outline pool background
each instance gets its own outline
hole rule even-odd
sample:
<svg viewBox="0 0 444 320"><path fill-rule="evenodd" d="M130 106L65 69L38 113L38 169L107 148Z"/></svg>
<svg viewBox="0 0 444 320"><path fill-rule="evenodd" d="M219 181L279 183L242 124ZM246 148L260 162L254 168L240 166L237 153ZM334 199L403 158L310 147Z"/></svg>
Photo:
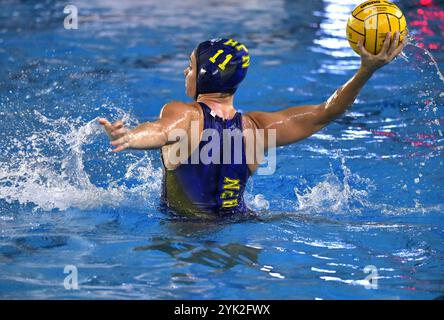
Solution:
<svg viewBox="0 0 444 320"><path fill-rule="evenodd" d="M162 173L158 151L111 154L106 136L96 122L96 117L125 118L131 125L155 119L162 105L171 100L185 100L183 72L192 48L202 40L221 36L236 38L248 45L252 58L248 76L235 97L239 111L276 110L290 106L322 102L351 77L360 64L345 38L345 23L349 13L359 1L204 1L74 1L79 10L79 29L64 30L64 1L4 1L0 12L0 258L0 298L31 299L113 298L132 299L433 299L444 294L443 149L443 79L437 68L443 69L444 8L441 1L398 1L406 16L416 46L407 46L404 57L379 70L365 87L353 107L345 115L309 139L277 151L277 170L273 176L256 176L249 182L246 200L252 209L264 211L260 219L212 224L174 219L157 211ZM79 290L64 289L65 265L78 267ZM364 267L374 264L378 274L378 289L369 289ZM429 49L436 63L430 57L421 47Z"/></svg>

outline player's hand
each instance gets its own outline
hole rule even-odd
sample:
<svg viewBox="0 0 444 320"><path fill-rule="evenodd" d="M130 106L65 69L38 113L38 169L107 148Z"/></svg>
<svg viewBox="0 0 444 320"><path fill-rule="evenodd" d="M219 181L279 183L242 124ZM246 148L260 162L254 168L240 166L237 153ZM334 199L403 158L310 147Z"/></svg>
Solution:
<svg viewBox="0 0 444 320"><path fill-rule="evenodd" d="M103 125L105 130L109 137L112 141L116 140L126 135L129 130L126 128L124 128L124 124L123 121L119 120L112 124L106 119L104 118L100 118L99 117L98 122Z"/></svg>
<svg viewBox="0 0 444 320"><path fill-rule="evenodd" d="M373 72L392 61L397 55L401 53L406 43L405 39L404 37L404 41L399 41L400 35L399 31L395 31L393 42L391 39L391 32L387 33L381 50L378 54L374 55L368 52L363 45L363 39L358 40L358 47L360 51L361 55L361 68L366 71Z"/></svg>
<svg viewBox="0 0 444 320"><path fill-rule="evenodd" d="M125 128L123 121L119 120L112 124L106 119L102 118L99 118L98 121L100 124L104 126L105 130L109 137L112 145L116 147L112 152L119 152L125 150L131 146L132 135L129 129Z"/></svg>

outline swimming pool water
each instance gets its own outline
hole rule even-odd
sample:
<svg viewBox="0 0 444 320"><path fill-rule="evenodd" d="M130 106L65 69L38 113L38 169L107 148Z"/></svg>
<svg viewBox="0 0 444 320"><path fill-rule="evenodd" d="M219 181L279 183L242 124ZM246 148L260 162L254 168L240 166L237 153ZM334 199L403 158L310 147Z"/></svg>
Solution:
<svg viewBox="0 0 444 320"><path fill-rule="evenodd" d="M253 177L247 186L247 204L261 214L257 218L238 221L192 221L166 215L158 210L162 172L158 151L135 151L111 155L107 139L96 121L97 117L123 118L132 125L156 119L162 105L172 100L185 100L183 70L187 66L189 54L200 40L217 37L233 37L248 45L252 57L249 73L238 91L235 102L240 111L271 110L324 101L357 70L360 61L345 41L345 24L349 13L360 1L344 0L284 1L141 1L75 1L79 14L78 30L63 29L65 1L5 1L0 14L0 299L100 299L107 298L130 299L434 299L444 294L443 103L444 98L443 63L444 6L438 1L397 1L407 18L414 45L406 46L403 56L377 72L362 91L353 107L343 116L309 139L277 150L277 167L274 175ZM65 266L77 267L79 289L65 290Z"/></svg>

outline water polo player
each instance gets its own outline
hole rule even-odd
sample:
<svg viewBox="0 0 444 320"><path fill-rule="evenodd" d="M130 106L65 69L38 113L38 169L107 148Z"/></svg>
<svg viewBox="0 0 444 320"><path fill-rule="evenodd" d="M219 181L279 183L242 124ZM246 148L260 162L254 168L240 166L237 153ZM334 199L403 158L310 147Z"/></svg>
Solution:
<svg viewBox="0 0 444 320"><path fill-rule="evenodd" d="M243 193L248 179L258 168L260 160L253 156L253 161L247 161L247 150L267 149L271 147L291 144L308 137L320 130L346 111L353 103L362 88L376 70L393 60L403 49L405 43L399 42L399 35L397 31L391 41L391 33L387 34L382 50L376 56L367 52L360 41L361 66L354 76L334 93L328 100L317 105L309 105L293 107L275 112L250 112L243 114L237 112L234 106L234 95L241 81L245 78L251 60L246 46L232 39L220 39L201 42L190 56L190 64L184 71L187 96L195 100L189 103L175 101L166 104L162 109L158 121L144 123L133 129L126 129L122 120L112 124L105 119L99 119L109 136L115 153L128 149L161 149L164 171L162 204L179 213L202 213L214 215L223 215L242 214L249 211L243 200ZM252 134L254 139L240 139L240 143L223 144L224 130L245 133L248 129ZM218 148L208 148L207 144L219 140ZM201 154L208 154L214 161L203 161ZM193 127L197 132L198 142L193 144ZM270 141L268 132L273 129L275 141Z"/></svg>

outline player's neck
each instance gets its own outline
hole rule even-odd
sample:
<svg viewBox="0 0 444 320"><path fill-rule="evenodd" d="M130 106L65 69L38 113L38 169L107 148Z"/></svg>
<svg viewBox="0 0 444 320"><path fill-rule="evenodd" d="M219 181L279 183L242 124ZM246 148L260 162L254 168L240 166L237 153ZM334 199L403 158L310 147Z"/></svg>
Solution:
<svg viewBox="0 0 444 320"><path fill-rule="evenodd" d="M205 103L206 105L220 117L226 119L231 119L235 115L236 111L233 105L234 95L222 97L220 93L210 93L208 94L203 94L199 95L197 101Z"/></svg>

